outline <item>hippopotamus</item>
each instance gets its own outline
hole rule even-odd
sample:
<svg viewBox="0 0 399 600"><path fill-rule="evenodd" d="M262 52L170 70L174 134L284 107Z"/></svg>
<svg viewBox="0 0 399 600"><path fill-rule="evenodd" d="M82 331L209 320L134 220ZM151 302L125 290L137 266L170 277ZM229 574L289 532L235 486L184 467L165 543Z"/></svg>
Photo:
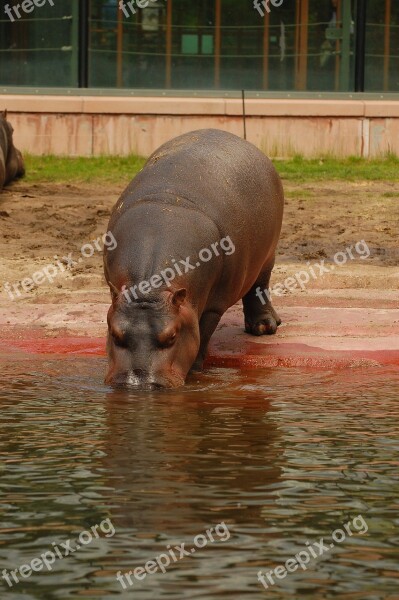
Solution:
<svg viewBox="0 0 399 600"><path fill-rule="evenodd" d="M4 185L16 178L21 177L25 174L24 162L20 151L16 149L13 143L13 127L7 120L7 111L5 110L0 115L0 192Z"/></svg>
<svg viewBox="0 0 399 600"><path fill-rule="evenodd" d="M147 389L179 387L183 385L189 372L202 369L209 341L225 311L242 299L246 333L256 336L275 333L281 321L268 298L259 300L259 288L268 290L282 224L284 197L281 181L271 161L255 146L228 132L211 129L203 129L182 135L166 143L151 155L143 168L123 192L112 211L108 227L116 242L113 250L104 248L104 274L110 288L112 302L107 315L108 328L107 349L109 363L105 383Z"/></svg>

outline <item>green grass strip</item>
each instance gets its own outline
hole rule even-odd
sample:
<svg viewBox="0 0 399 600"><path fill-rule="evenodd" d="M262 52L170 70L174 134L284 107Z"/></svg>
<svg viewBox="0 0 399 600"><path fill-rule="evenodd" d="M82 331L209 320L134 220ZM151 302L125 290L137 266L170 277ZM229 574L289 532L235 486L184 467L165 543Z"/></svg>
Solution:
<svg viewBox="0 0 399 600"><path fill-rule="evenodd" d="M135 176L145 163L145 159L133 155L125 157L112 156L88 157L74 157L38 156L26 155L26 182L31 183L47 182L68 183L115 183L126 184ZM399 181L399 158L391 154L377 160L370 160L354 157L343 159L326 158L316 159L306 159L300 156L287 160L274 160L275 165L282 178L294 182L305 182L329 180L337 180L354 181L358 180L381 181Z"/></svg>

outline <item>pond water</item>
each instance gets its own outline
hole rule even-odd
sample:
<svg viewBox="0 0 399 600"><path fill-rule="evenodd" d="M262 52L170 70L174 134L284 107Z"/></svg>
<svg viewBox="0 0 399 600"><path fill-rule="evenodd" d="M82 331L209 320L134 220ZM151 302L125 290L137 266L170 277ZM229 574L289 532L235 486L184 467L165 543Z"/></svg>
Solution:
<svg viewBox="0 0 399 600"><path fill-rule="evenodd" d="M0 546L1 570L0 599L10 600L90 598L95 599L134 598L138 600L237 598L241 600L300 598L368 600L399 599L399 370L394 368L355 369L337 372L288 369L247 371L214 369L191 380L183 390L139 393L110 389L102 384L106 361L102 358L38 357L20 354L1 357L0 422ZM183 545L191 551L172 563L162 571L154 559ZM81 531L91 532L93 540L83 535L79 550L62 549L68 538L74 548ZM139 569L129 580L123 575L148 563L152 574ZM284 571L274 570L305 550ZM25 577L14 570L33 563L35 570L22 569ZM213 526L213 543L205 532ZM100 538L90 528L100 525ZM257 577L262 574L268 588Z"/></svg>

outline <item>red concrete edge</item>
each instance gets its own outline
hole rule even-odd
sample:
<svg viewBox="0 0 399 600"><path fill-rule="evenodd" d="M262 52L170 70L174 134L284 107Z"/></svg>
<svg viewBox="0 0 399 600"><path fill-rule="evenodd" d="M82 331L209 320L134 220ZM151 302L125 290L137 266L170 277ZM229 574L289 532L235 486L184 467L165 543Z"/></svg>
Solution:
<svg viewBox="0 0 399 600"><path fill-rule="evenodd" d="M204 366L209 367L213 366L240 369L281 367L294 368L307 368L340 369L384 365L399 366L399 350L383 350L369 351L365 350L337 351L329 351L303 344L273 344L261 345L248 342L247 346L236 353L222 351L216 352L211 350ZM31 354L42 355L54 354L68 356L105 356L105 338L91 337L66 337L42 338L23 337L22 339L6 340L0 340L0 353L9 354L16 350Z"/></svg>
<svg viewBox="0 0 399 600"><path fill-rule="evenodd" d="M338 352L332 351L321 357L319 348L313 348L315 354L303 355L295 355L295 354L283 356L264 355L260 356L252 355L226 355L220 356L208 355L206 362L207 367L215 366L229 368L251 369L254 368L273 368L277 367L294 368L343 369L361 367L384 365L399 366L399 351L372 351L366 352L362 351L354 352L349 351L343 352Z"/></svg>

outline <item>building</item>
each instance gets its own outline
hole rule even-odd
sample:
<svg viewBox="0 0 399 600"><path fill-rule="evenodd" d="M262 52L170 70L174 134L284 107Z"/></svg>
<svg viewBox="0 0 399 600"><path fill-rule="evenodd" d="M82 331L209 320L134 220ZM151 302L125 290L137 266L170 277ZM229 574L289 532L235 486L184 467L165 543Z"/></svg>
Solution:
<svg viewBox="0 0 399 600"><path fill-rule="evenodd" d="M392 0L48 0L26 0L20 4L13 0L4 4L0 18L0 86L2 103L13 98L15 113L30 112L22 101L29 96L106 97L109 101L102 114L113 110L109 99L123 96L137 99L126 114L145 114L137 103L139 98L153 111L162 106L156 99L175 98L181 109L171 113L188 116L193 98L202 98L201 115L226 117L229 113L226 101L231 98L231 118L239 117L242 107L237 99L245 89L249 122L254 117L268 116L268 107L285 106L282 116L290 117L289 106L293 108L292 117L312 116L313 106L316 110L314 117L366 117L353 102L380 102L377 112L368 116L395 119L396 126L399 86L399 3ZM326 106L346 101L348 112L344 115L329 114ZM279 140L275 140L276 153L291 153L287 146L283 149ZM390 141L391 132L383 143L384 149L394 149ZM216 99L223 99L225 103L222 113L218 112ZM362 154L367 140L362 139L358 149ZM303 102L303 109L298 111L298 102ZM60 104L58 112L68 112Z"/></svg>

